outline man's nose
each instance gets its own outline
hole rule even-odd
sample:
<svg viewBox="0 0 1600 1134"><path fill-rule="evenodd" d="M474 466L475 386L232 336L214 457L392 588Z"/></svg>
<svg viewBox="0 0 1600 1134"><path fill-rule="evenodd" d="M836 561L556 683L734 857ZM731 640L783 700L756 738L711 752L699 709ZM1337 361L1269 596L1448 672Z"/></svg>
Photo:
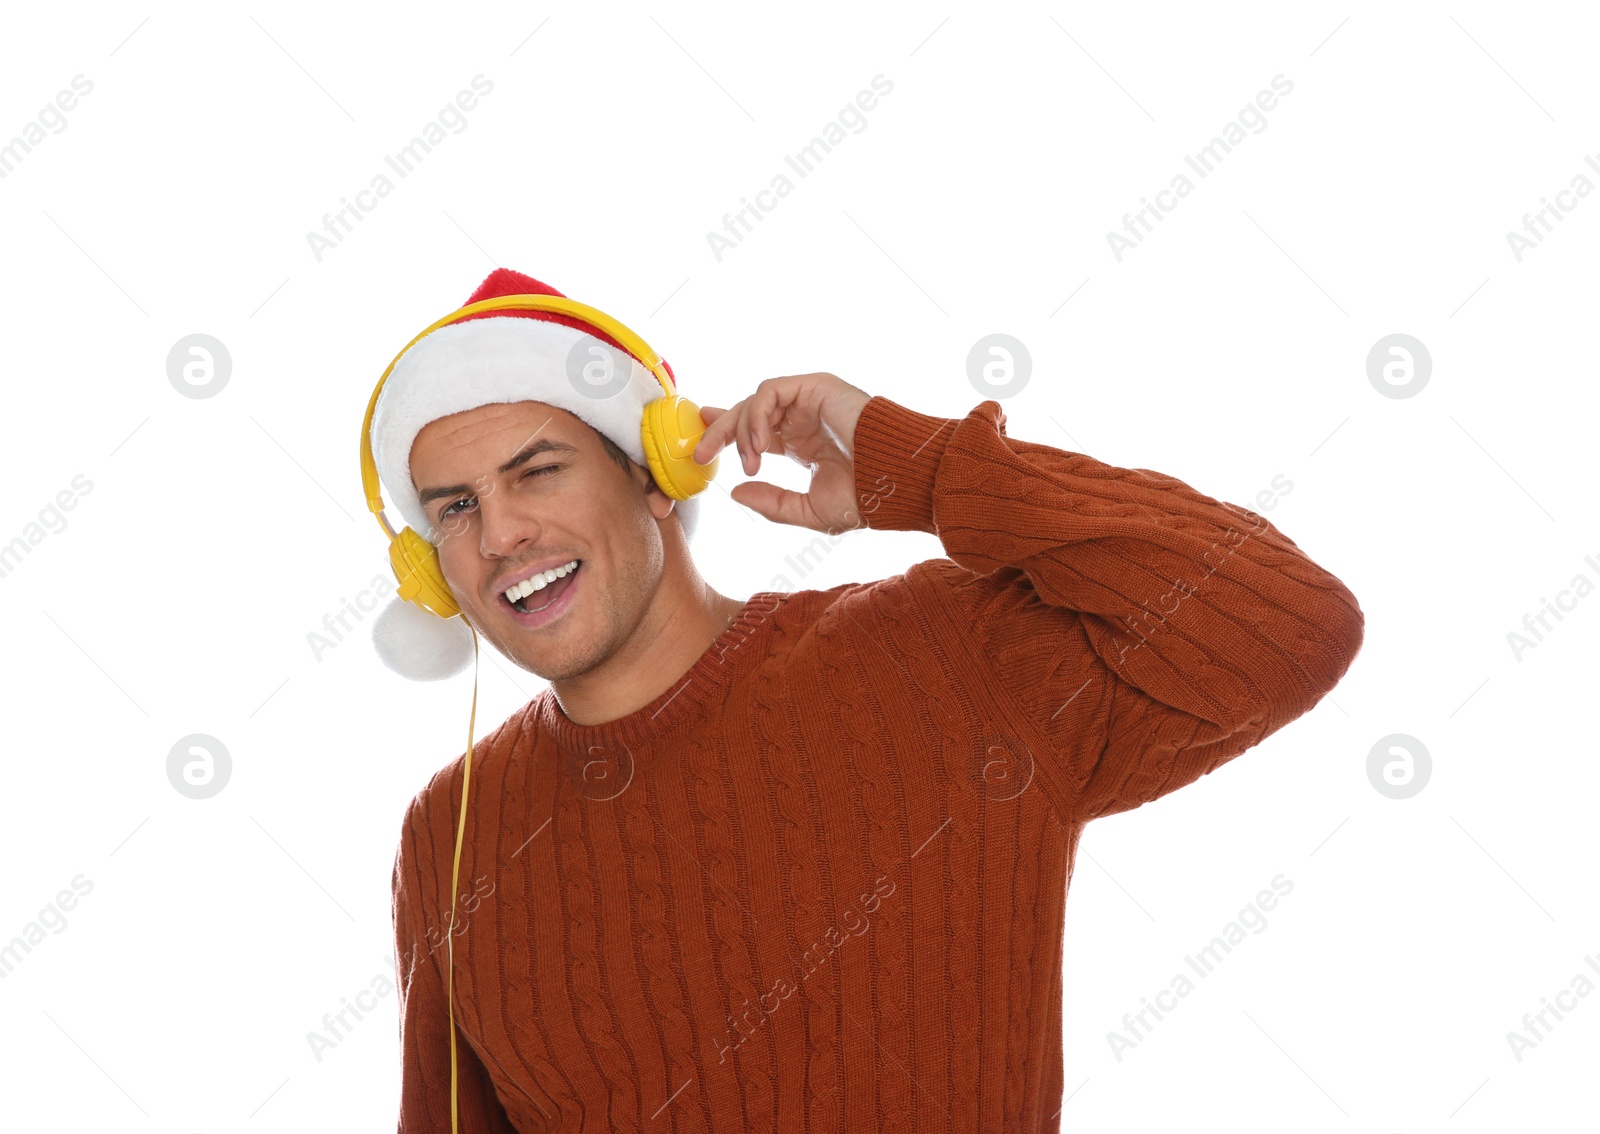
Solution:
<svg viewBox="0 0 1600 1134"><path fill-rule="evenodd" d="M514 501L502 496L491 495L480 500L480 545L483 555L504 558L510 556L524 543L535 542L542 536L542 523L529 509L517 507Z"/></svg>

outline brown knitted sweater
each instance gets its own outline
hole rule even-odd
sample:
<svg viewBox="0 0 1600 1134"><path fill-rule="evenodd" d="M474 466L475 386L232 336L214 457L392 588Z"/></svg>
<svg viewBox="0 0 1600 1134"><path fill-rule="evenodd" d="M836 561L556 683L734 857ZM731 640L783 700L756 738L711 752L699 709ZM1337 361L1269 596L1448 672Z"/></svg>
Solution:
<svg viewBox="0 0 1600 1134"><path fill-rule="evenodd" d="M681 679L648 705L610 723L577 726L546 690L475 745L454 928L461 1131L993 1132L1058 1130L1063 1091L1062 951L1065 901L1078 839L1087 820L1136 807L1197 780L1311 709L1344 675L1363 641L1363 615L1352 593L1266 520L1165 476L1006 436L1000 403L987 400L960 419L925 416L878 395L865 406L855 431L855 485L870 528L936 533L946 552L891 578L819 591L759 592ZM393 877L403 1072L400 1131L450 1130L445 932L462 757L435 775L405 813Z"/></svg>

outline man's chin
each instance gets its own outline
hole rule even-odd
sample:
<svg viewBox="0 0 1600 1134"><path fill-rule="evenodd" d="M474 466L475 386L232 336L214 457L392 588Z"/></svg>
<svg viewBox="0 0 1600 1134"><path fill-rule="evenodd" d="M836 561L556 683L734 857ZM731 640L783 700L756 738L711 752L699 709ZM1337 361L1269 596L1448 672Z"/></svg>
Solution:
<svg viewBox="0 0 1600 1134"><path fill-rule="evenodd" d="M508 654L511 660L521 669L551 684L557 684L581 675L585 671L581 668L571 668L558 666L552 667L547 658L519 656L515 654Z"/></svg>
<svg viewBox="0 0 1600 1134"><path fill-rule="evenodd" d="M585 639L582 643L545 641L541 643L516 642L501 651L520 668L552 684L574 681L593 673L605 664L610 656L593 641Z"/></svg>
<svg viewBox="0 0 1600 1134"><path fill-rule="evenodd" d="M563 651L548 635L541 636L540 631L528 631L511 623L498 628L498 633L484 635L485 640L493 644L496 650L519 668L546 681L562 680L566 675L558 661Z"/></svg>
<svg viewBox="0 0 1600 1134"><path fill-rule="evenodd" d="M584 652L580 644L595 645L594 635L581 632L564 625L576 611L570 611L551 626L532 629L524 628L509 618L495 622L492 629L485 629L482 611L474 610L471 614L463 607L463 617L475 628L482 639L520 669L552 683L575 679L591 671L605 660L601 655Z"/></svg>

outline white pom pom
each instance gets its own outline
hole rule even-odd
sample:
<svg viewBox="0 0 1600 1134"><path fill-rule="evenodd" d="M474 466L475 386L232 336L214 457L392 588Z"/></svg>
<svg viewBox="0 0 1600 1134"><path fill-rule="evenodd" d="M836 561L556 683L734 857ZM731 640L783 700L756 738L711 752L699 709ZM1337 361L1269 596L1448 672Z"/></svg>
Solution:
<svg viewBox="0 0 1600 1134"><path fill-rule="evenodd" d="M442 618L415 604L393 597L373 622L371 632L374 647L381 661L391 670L413 681L438 681L457 675L472 663L474 652L472 632L460 615Z"/></svg>

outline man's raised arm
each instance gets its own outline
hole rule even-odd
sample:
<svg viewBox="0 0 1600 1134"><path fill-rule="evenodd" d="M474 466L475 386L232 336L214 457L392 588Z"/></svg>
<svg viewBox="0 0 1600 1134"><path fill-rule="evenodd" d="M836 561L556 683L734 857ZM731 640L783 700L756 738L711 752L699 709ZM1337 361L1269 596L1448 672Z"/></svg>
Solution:
<svg viewBox="0 0 1600 1134"><path fill-rule="evenodd" d="M1066 819L1082 821L1130 809L1199 779L1311 709L1342 678L1362 644L1364 617L1353 594L1261 515L1205 496L1177 479L1150 471L1113 467L1083 455L1005 436L1005 415L996 401L986 401L958 420L923 415L878 395L862 409L854 434L854 483L864 519L873 529L926 531L938 535L951 562L930 559L906 572L952 652L968 658L998 717L1043 749L1036 763L1041 785Z"/></svg>

